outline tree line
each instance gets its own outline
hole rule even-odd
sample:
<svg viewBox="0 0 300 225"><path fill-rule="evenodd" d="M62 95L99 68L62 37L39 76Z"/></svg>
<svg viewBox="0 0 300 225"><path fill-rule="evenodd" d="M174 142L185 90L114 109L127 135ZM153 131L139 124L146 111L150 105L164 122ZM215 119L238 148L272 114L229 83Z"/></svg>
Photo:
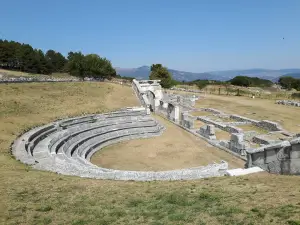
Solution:
<svg viewBox="0 0 300 225"><path fill-rule="evenodd" d="M85 55L80 52L69 52L67 57L64 57L61 53L51 49L45 52L39 49L34 49L31 45L17 42L4 40L0 39L0 68L10 70L26 72L28 73L43 74L49 75L53 73L60 73L64 72L82 78L87 77L100 78L102 79L107 78L109 79L116 76L116 72L111 63L107 58L103 58L96 54L89 54Z"/></svg>

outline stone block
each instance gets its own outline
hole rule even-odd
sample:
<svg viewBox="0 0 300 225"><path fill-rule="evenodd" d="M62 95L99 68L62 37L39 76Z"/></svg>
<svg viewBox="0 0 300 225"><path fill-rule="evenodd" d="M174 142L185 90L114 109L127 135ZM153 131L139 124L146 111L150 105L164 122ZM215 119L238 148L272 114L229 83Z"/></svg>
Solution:
<svg viewBox="0 0 300 225"><path fill-rule="evenodd" d="M219 144L224 147L227 148L229 148L229 142L225 140L220 140Z"/></svg>
<svg viewBox="0 0 300 225"><path fill-rule="evenodd" d="M300 175L300 160L299 158L297 159L291 159L290 162L290 174L295 175Z"/></svg>
<svg viewBox="0 0 300 225"><path fill-rule="evenodd" d="M290 174L290 165L291 161L289 160L284 160L283 162L282 160L280 165L281 169L280 174L284 174L286 175Z"/></svg>
<svg viewBox="0 0 300 225"><path fill-rule="evenodd" d="M215 126L213 125L207 125L207 131L208 135L211 135L209 136L214 135L215 135Z"/></svg>
<svg viewBox="0 0 300 225"><path fill-rule="evenodd" d="M300 144L296 144L291 146L293 147L292 148L290 152L290 159L300 159Z"/></svg>
<svg viewBox="0 0 300 225"><path fill-rule="evenodd" d="M268 149L270 150L265 150L265 163L273 162L274 161L278 161L277 157L277 153L276 149Z"/></svg>
<svg viewBox="0 0 300 225"><path fill-rule="evenodd" d="M265 159L264 161L265 155L264 157L264 152L257 152L253 154L251 154L252 156L252 163L253 165L257 165L258 166L266 164L265 163Z"/></svg>
<svg viewBox="0 0 300 225"><path fill-rule="evenodd" d="M268 172L276 174L280 174L282 170L281 166L281 162L279 161L273 161L271 162L267 164L266 163Z"/></svg>
<svg viewBox="0 0 300 225"><path fill-rule="evenodd" d="M240 143L244 141L244 134L242 133L232 133L231 136L231 141L238 143Z"/></svg>
<svg viewBox="0 0 300 225"><path fill-rule="evenodd" d="M211 140L215 140L216 138L214 131L214 125L205 125L203 126L202 126L198 132L201 135Z"/></svg>
<svg viewBox="0 0 300 225"><path fill-rule="evenodd" d="M300 144L300 134L296 134L296 138L292 139L290 142L292 145L295 144L293 145Z"/></svg>

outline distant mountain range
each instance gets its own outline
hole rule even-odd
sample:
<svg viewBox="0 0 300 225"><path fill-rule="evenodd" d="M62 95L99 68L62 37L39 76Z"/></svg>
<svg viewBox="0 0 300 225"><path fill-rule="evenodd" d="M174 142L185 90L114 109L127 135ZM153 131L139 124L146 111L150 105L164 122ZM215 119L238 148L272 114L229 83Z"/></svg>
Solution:
<svg viewBox="0 0 300 225"><path fill-rule="evenodd" d="M199 79L204 80L215 80L226 81L231 79L236 76L240 75L252 77L258 77L263 79L267 79L276 82L282 76L291 76L296 78L300 78L300 69L282 69L278 70L258 69L236 70L213 71L201 73L197 73L181 71L170 69L168 70L173 74L173 78L179 81L190 81ZM121 76L134 77L138 79L148 79L150 72L150 66L142 66L137 68L116 68L117 73L121 75Z"/></svg>

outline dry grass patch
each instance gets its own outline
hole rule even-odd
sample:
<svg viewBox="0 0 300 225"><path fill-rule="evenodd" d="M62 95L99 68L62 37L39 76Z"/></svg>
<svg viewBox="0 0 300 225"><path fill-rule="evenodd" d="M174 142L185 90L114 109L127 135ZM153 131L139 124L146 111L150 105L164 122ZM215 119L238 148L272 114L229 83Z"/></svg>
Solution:
<svg viewBox="0 0 300 225"><path fill-rule="evenodd" d="M194 116L208 116L213 114L211 112L203 111L196 111L189 113Z"/></svg>
<svg viewBox="0 0 300 225"><path fill-rule="evenodd" d="M215 134L217 139L220 140L230 140L231 138L231 133L218 129L215 129Z"/></svg>
<svg viewBox="0 0 300 225"><path fill-rule="evenodd" d="M243 129L244 132L250 131L254 131L258 133L259 134L267 134L268 132L268 131L259 127L252 125L238 125L240 126L236 126L238 127L242 129Z"/></svg>
<svg viewBox="0 0 300 225"><path fill-rule="evenodd" d="M203 126L206 125L205 123L199 120L195 120L194 123L194 127L197 129L201 129L199 128Z"/></svg>

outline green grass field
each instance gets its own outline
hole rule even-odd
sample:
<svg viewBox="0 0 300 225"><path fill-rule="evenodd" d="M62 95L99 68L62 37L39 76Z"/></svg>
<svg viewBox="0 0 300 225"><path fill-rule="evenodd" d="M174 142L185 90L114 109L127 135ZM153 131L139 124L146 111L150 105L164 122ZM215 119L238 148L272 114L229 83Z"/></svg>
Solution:
<svg viewBox="0 0 300 225"><path fill-rule="evenodd" d="M128 182L86 179L77 177L59 175L54 173L37 171L15 160L10 151L10 146L14 139L26 129L69 115L80 115L84 113L101 112L138 104L131 88L113 84L84 82L86 83L49 83L0 85L0 215L0 224L72 224L76 225L89 224L150 224L154 225L165 224L284 224L294 225L300 224L300 177L272 175L264 173L241 177L228 177L214 178L192 181L160 182Z"/></svg>

